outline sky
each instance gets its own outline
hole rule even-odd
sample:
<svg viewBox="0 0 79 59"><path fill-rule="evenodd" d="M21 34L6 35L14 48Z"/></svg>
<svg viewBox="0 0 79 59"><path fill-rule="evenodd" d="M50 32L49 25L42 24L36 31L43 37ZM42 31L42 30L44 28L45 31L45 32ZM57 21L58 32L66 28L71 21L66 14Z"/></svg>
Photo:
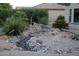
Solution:
<svg viewBox="0 0 79 59"><path fill-rule="evenodd" d="M55 2L53 3L61 2L59 3L64 2L64 3L68 2L72 2L76 0L0 0L0 3L11 3L9 4L13 5L14 8L17 6L30 7L43 3L52 3Z"/></svg>
<svg viewBox="0 0 79 59"><path fill-rule="evenodd" d="M0 0L0 3L9 3L15 7L17 6L21 6L30 7L43 3L51 3L53 1L51 0Z"/></svg>

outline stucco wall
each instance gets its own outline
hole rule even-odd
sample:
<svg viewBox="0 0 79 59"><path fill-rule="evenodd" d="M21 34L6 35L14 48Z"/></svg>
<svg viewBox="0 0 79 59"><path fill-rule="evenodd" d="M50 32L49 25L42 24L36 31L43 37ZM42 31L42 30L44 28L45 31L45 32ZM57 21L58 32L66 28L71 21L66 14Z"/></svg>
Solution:
<svg viewBox="0 0 79 59"><path fill-rule="evenodd" d="M64 16L65 12L64 10L48 10L48 15L49 13L48 17L49 15L49 23L51 26L52 22L53 24L54 22L58 17L60 15Z"/></svg>
<svg viewBox="0 0 79 59"><path fill-rule="evenodd" d="M69 13L70 8L68 7L66 7L65 10L65 20L68 24L69 22L69 15L70 11Z"/></svg>

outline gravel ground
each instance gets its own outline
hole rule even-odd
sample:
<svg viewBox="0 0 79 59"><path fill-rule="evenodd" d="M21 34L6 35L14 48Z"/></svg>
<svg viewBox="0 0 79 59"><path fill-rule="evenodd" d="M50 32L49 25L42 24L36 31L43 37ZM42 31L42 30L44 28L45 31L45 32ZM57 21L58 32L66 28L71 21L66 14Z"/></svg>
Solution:
<svg viewBox="0 0 79 59"><path fill-rule="evenodd" d="M34 37L31 39L29 39L33 41L38 40L42 40L44 45L48 46L49 48L47 52L43 53L44 52L40 52L26 51L22 51L14 49L10 49L15 46L16 48L16 46L11 44L6 41L8 40L1 40L0 38L0 56L79 56L79 41L72 40L70 37L71 35L71 33L58 31L54 31L52 32L47 32L38 37ZM6 48L7 48L8 46L8 49L3 49Z"/></svg>

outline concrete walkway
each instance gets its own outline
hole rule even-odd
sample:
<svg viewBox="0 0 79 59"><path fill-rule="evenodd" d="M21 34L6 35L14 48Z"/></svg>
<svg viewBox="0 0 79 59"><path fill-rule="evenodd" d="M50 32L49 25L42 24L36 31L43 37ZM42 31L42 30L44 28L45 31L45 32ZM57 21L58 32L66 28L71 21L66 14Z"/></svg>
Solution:
<svg viewBox="0 0 79 59"><path fill-rule="evenodd" d="M77 33L75 34L79 34L79 24L69 24L69 28L70 32Z"/></svg>

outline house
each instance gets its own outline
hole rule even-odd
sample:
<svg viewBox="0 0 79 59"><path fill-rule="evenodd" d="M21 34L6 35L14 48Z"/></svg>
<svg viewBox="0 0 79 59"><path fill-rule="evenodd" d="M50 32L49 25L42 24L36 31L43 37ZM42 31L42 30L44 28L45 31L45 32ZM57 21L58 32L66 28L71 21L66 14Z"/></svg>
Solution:
<svg viewBox="0 0 79 59"><path fill-rule="evenodd" d="M58 17L58 16L62 15L60 16L64 16L67 23L73 23L73 24L77 23L75 24L79 23L79 3L44 3L37 5L31 8L44 9L48 9L48 22L51 26L52 22L53 24L54 22ZM17 9L22 8L28 8L26 7L17 7Z"/></svg>
<svg viewBox="0 0 79 59"><path fill-rule="evenodd" d="M48 11L48 23L51 24L58 18L58 16L62 15L60 16L65 16L65 8L66 6L61 4L53 3L44 3L37 5L32 8L45 9L49 10Z"/></svg>

